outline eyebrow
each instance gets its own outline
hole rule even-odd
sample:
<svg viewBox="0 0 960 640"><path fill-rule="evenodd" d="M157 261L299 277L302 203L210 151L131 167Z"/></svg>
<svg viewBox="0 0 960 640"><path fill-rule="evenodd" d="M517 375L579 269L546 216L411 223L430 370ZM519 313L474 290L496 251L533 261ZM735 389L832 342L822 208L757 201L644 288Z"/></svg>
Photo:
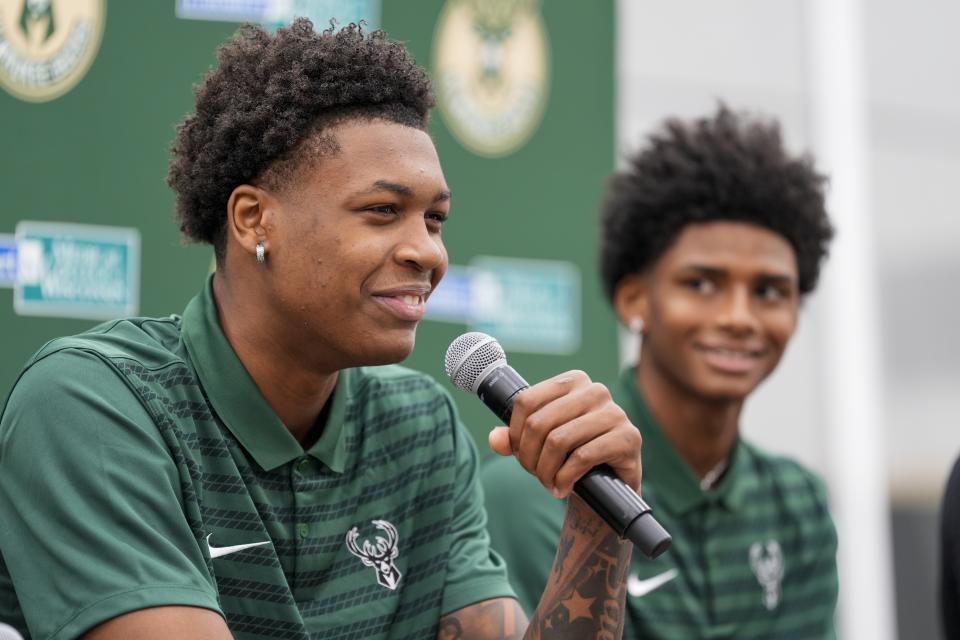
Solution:
<svg viewBox="0 0 960 640"><path fill-rule="evenodd" d="M684 269L698 272L707 275L715 277L723 277L727 275L727 270L704 265L692 264L683 266ZM758 279L765 282L789 284L795 282L795 278L790 275L780 273L762 272L758 275Z"/></svg>
<svg viewBox="0 0 960 640"><path fill-rule="evenodd" d="M382 191L389 191L407 197L412 197L414 193L413 189L405 185L385 180L377 180L370 189L363 192L365 194L370 194ZM452 193L448 190L442 190L434 197L434 202L449 201Z"/></svg>

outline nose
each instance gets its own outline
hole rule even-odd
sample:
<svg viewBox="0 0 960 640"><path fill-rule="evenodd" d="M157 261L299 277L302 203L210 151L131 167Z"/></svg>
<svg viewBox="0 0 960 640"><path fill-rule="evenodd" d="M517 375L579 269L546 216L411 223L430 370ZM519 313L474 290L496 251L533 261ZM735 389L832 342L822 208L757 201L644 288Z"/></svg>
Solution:
<svg viewBox="0 0 960 640"><path fill-rule="evenodd" d="M404 226L403 235L398 244L395 255L397 261L407 266L411 266L420 271L433 271L446 267L447 253L439 233L431 233L422 218L411 217L410 222Z"/></svg>
<svg viewBox="0 0 960 640"><path fill-rule="evenodd" d="M727 295L723 297L721 310L717 323L723 328L737 335L747 335L758 330L759 322L751 303L751 293L748 286L735 286L730 289Z"/></svg>

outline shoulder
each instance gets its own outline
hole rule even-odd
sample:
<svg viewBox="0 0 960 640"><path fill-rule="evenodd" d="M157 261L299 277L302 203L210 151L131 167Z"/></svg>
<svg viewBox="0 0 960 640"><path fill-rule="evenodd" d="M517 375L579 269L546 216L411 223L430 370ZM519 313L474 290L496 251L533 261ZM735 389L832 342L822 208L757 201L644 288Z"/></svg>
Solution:
<svg viewBox="0 0 960 640"><path fill-rule="evenodd" d="M767 487L774 491L784 507L788 510L802 512L806 518L812 516L825 520L832 521L829 511L829 495L823 479L815 472L791 457L769 452L751 443L742 442L750 464L759 484Z"/></svg>
<svg viewBox="0 0 960 640"><path fill-rule="evenodd" d="M136 362L147 368L158 368L183 359L180 337L181 320L178 315L157 318L139 317L114 320L97 326L81 334L53 339L43 346L28 362L24 371L41 362L64 352L83 351L92 354L105 362L116 361Z"/></svg>
<svg viewBox="0 0 960 640"><path fill-rule="evenodd" d="M138 318L110 321L81 334L51 340L30 358L19 374L0 411L4 423L8 425L15 418L27 419L31 423L37 422L40 414L58 415L62 418L68 416L77 423L86 415L99 416L117 411L138 413L140 403L127 379L128 367L155 370L183 360L176 345L179 339L179 317L173 316L165 318Z"/></svg>
<svg viewBox="0 0 960 640"><path fill-rule="evenodd" d="M742 445L748 454L755 471L765 477L772 479L785 486L795 486L799 488L806 488L813 492L826 494L825 484L818 474L790 456L770 452L750 442L742 441Z"/></svg>

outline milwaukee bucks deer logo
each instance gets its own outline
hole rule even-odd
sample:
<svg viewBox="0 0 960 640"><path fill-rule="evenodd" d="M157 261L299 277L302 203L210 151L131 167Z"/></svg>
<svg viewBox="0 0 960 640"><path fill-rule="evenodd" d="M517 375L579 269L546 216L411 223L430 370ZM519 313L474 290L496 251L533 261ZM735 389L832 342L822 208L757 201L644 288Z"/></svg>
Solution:
<svg viewBox="0 0 960 640"><path fill-rule="evenodd" d="M402 576L393 561L399 555L397 530L392 524L384 520L373 520L371 524L386 533L386 537L376 536L374 544L364 539L362 546L357 543L359 532L356 526L350 529L346 535L346 545L349 551L361 560L363 564L374 568L377 576L377 581L380 585L392 590L396 589Z"/></svg>
<svg viewBox="0 0 960 640"><path fill-rule="evenodd" d="M749 553L750 565L763 591L763 604L769 610L776 608L779 602L781 585L784 572L784 562L782 550L778 542L774 540L769 540L764 544L756 541L750 548Z"/></svg>

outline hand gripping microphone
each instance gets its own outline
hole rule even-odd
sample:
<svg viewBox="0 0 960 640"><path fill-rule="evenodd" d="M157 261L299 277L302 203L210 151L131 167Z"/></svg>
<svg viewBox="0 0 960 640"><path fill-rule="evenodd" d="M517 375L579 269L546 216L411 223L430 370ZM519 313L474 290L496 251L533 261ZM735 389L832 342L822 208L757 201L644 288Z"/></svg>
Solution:
<svg viewBox="0 0 960 640"><path fill-rule="evenodd" d="M505 424L509 424L516 394L530 386L507 362L504 350L494 338L479 332L469 332L458 337L450 344L445 357L445 370L454 385L462 390L475 393ZM652 516L650 507L606 465L599 465L588 472L574 484L574 491L623 539L629 539L649 558L655 558L669 548L672 537Z"/></svg>

